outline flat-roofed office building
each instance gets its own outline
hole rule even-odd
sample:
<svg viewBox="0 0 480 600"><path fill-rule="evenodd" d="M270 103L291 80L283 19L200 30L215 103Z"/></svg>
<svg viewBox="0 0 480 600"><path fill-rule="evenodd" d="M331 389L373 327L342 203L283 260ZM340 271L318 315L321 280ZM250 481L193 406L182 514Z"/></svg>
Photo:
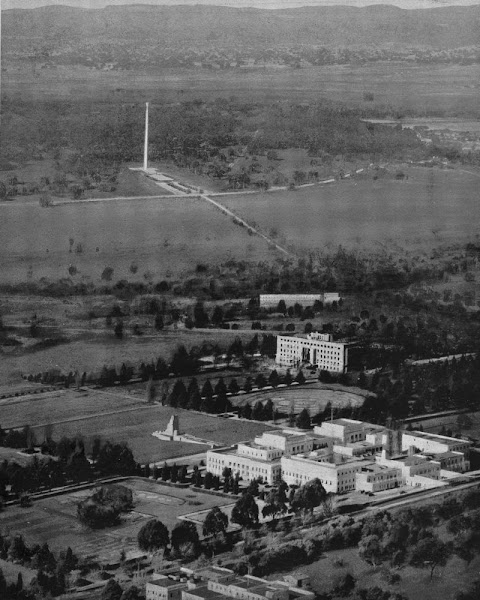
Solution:
<svg viewBox="0 0 480 600"><path fill-rule="evenodd" d="M346 342L334 342L332 334L310 333L310 334L291 336L281 335L277 336L277 342L276 361L280 366L293 367L298 367L305 363L313 365L319 369L335 373L343 373L347 371L348 365L348 348L353 344Z"/></svg>

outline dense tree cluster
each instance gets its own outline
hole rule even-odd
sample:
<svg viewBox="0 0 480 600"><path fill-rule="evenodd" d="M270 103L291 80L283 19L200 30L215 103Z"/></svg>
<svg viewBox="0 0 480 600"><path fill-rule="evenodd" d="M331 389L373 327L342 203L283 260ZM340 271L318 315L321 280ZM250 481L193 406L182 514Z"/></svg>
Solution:
<svg viewBox="0 0 480 600"><path fill-rule="evenodd" d="M231 170L229 166L229 148L247 145L249 153L253 155L284 148L304 148L327 163L337 154L377 158L381 156L385 158L428 157L429 151L418 139L415 132L378 125L372 126L363 122L361 111L349 108L324 100L307 106L290 103L254 105L233 100L219 99L214 102L196 101L150 107L155 115L150 124L151 158L171 159L178 165L215 178L228 178ZM28 136L21 125L32 111L29 100L10 102L6 98L4 111L6 116L15 119L16 128L6 127L2 158L12 160L41 155L41 151L56 154L58 167L56 176L43 187L58 194L68 189L67 174L74 174L77 178L77 187L82 191L90 186L115 183L115 171L121 163L139 161L143 155L143 114L136 105L120 103L114 109L107 103L76 104L74 109L70 102L47 102L34 104L37 117L32 125L29 121ZM252 119L261 126L260 134L253 135L257 125L251 130ZM69 148L68 156L60 157L60 148Z"/></svg>
<svg viewBox="0 0 480 600"><path fill-rule="evenodd" d="M80 502L77 506L77 516L82 523L93 529L108 527L118 524L120 520L120 515L125 512L129 512L133 507L133 495L130 489L121 485L109 485L101 487L90 496Z"/></svg>
<svg viewBox="0 0 480 600"><path fill-rule="evenodd" d="M57 442L48 437L41 446L42 454L41 458L33 455L32 460L25 466L20 465L16 462L4 460L0 466L0 497L8 498L13 497L20 497L25 494L63 486L68 484L92 481L95 477L115 474L122 475L130 475L138 473L138 467L128 446L123 443L102 442L99 438L92 441L91 461L87 459L84 442L81 438L71 438L63 437Z"/></svg>
<svg viewBox="0 0 480 600"><path fill-rule="evenodd" d="M430 577L455 554L469 565L480 551L479 490L475 489L453 498L445 499L442 503L392 512L380 512L367 517L339 516L324 522L325 511L309 517L311 527L305 530L300 524L305 522L305 509L299 510L293 520L285 520L277 527L268 526L270 533L267 539L265 528L251 530L249 540L245 547L246 559L237 567L241 573L250 568L256 574L261 576L315 561L325 552L345 548L358 547L359 556L368 563L376 567L384 565L395 569L407 564L427 570ZM269 493L265 515L279 516L284 514L285 496L280 488ZM369 596L365 590L356 589L354 599L377 598L377 595ZM305 487L291 493L292 501L306 495ZM349 596L354 582L341 580L337 585L350 587L345 596ZM320 502L328 504L328 498L319 493ZM378 598L391 598L380 589ZM341 596L332 588L333 597ZM255 521L247 526L254 528Z"/></svg>
<svg viewBox="0 0 480 600"><path fill-rule="evenodd" d="M7 535L0 533L0 558L27 567L36 571L36 576L28 586L25 586L20 572L16 582L8 585L0 568L0 598L7 600L34 600L34 598L52 595L57 596L66 592L66 579L71 571L77 568L79 560L70 548L57 554L52 553L47 543L28 546L21 535Z"/></svg>

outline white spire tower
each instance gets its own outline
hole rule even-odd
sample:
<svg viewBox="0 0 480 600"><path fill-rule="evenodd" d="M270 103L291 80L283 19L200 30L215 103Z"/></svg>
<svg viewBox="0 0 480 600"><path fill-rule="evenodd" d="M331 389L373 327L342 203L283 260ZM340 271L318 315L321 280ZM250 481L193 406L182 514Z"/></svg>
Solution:
<svg viewBox="0 0 480 600"><path fill-rule="evenodd" d="M149 134L148 130L149 124L149 104L147 101L146 105L145 124L145 131L144 154L144 163L143 168L146 172L148 165L148 142Z"/></svg>

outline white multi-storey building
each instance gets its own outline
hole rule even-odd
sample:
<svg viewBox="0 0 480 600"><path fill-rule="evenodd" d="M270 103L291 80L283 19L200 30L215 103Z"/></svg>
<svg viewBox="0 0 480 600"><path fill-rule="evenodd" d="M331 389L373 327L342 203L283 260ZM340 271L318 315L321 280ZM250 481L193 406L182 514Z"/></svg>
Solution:
<svg viewBox="0 0 480 600"><path fill-rule="evenodd" d="M320 439L315 435L286 430L273 430L264 432L261 436L257 436L253 442L243 442L228 448L207 451L207 470L216 475L221 475L225 467L231 468L233 474L238 474L246 481L261 478L269 485L281 479L281 467L280 458L284 455L289 455L313 450L313 448L328 445L327 441Z"/></svg>
<svg viewBox="0 0 480 600"><path fill-rule="evenodd" d="M282 479L288 484L300 486L315 478L321 481L327 492L344 493L351 491L378 492L404 485L426 488L445 485L443 479L454 476L453 471L462 472L469 469L468 452L471 442L419 432L392 431L382 426L351 419L339 419L322 423L310 433L291 430L276 430L264 432L252 442L244 442L229 448L207 451L207 470L217 475L222 475L224 468L229 467L234 474L238 473L243 480L261 479L270 485Z"/></svg>
<svg viewBox="0 0 480 600"><path fill-rule="evenodd" d="M277 336L277 342L276 363L282 366L293 367L299 366L303 363L308 363L316 366L320 369L336 373L343 373L347 371L348 365L348 347L352 345L347 342L334 342L332 334L323 334L314 332L309 334L293 336L281 335Z"/></svg>
<svg viewBox="0 0 480 600"><path fill-rule="evenodd" d="M331 304L340 300L340 295L336 292L324 292L326 293L308 294L260 294L259 299L260 307L269 308L276 308L282 299L285 303L286 307L294 306L295 304L299 304L303 307L313 306L317 300L323 304Z"/></svg>

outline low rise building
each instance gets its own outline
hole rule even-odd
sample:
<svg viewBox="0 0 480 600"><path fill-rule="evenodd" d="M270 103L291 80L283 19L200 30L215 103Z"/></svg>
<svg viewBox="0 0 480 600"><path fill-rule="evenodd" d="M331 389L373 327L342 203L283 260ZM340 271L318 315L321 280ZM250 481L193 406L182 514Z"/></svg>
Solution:
<svg viewBox="0 0 480 600"><path fill-rule="evenodd" d="M298 581L270 581L249 575L243 576L237 576L233 571L215 566L193 571L186 568L181 569L182 574L180 582L170 578L161 576L147 585L146 600L155 600L159 598L168 600L168 592L180 590L180 600L222 600L226 599L249 600L297 600L306 599L310 600L314 598L314 593L307 589L308 578L300 578L300 585L295 585Z"/></svg>
<svg viewBox="0 0 480 600"><path fill-rule="evenodd" d="M439 461L434 460L430 460L426 457L421 455L409 453L397 456L389 457L384 449L380 456L375 457L377 464L400 470L401 476L401 481L403 485L408 485L418 487L417 477L427 478L431 480L439 480L441 475L441 466Z"/></svg>
<svg viewBox="0 0 480 600"><path fill-rule="evenodd" d="M472 445L470 441L432 433L417 431L404 431L402 437L402 447L403 451L413 448L418 451L435 455L443 455L450 452L461 452L464 456L464 460L459 470L469 470L469 452Z"/></svg>
<svg viewBox="0 0 480 600"><path fill-rule="evenodd" d="M187 584L186 580L183 582L172 579L167 576L157 575L151 581L146 584L146 600L182 600L182 592L187 589Z"/></svg>
<svg viewBox="0 0 480 600"><path fill-rule="evenodd" d="M373 463L369 463L362 467L361 471L356 473L355 490L369 493L373 493L395 488L402 485L402 480L401 471L395 467L388 467Z"/></svg>
<svg viewBox="0 0 480 600"><path fill-rule="evenodd" d="M280 301L284 301L287 308L296 304L299 304L303 307L313 307L316 302L320 302L323 304L331 304L340 300L340 295L336 292L324 292L326 293L306 294L260 294L259 299L259 306L265 308L276 308Z"/></svg>

